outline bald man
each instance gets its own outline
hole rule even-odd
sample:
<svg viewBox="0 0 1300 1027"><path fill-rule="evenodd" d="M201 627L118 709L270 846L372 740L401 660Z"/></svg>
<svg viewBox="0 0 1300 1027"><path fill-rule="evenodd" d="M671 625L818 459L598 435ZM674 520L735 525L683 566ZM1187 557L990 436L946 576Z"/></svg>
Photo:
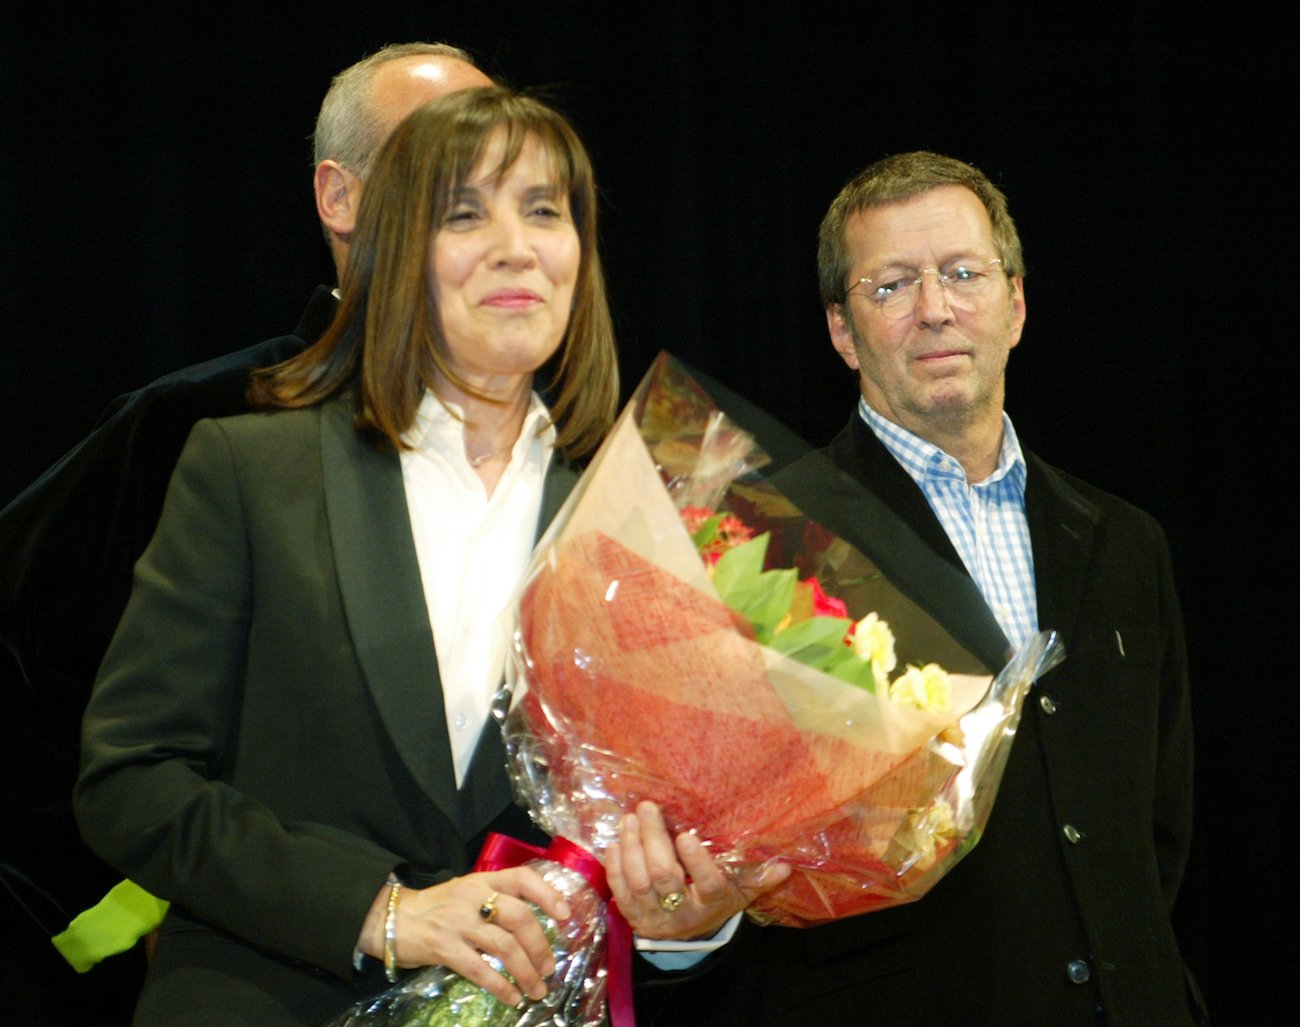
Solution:
<svg viewBox="0 0 1300 1027"><path fill-rule="evenodd" d="M365 177L375 154L392 131L411 112L426 101L457 90L492 85L492 81L475 66L467 53L445 44L414 44L392 45L338 74L323 102L314 134L314 186L317 210L340 278L344 267Z"/></svg>
<svg viewBox="0 0 1300 1027"><path fill-rule="evenodd" d="M65 928L71 916L96 902L120 877L83 847L72 819L69 796L77 774L80 718L98 666L130 592L132 567L152 535L174 465L192 426L200 419L247 411L244 390L251 370L287 359L320 336L333 318L336 302L332 288L318 287L294 332L174 373L113 401L87 437L0 512L0 752L6 786L0 799L0 906L17 906L5 942L16 951L0 953L0 982L10 977L28 987L57 971L58 956L47 938ZM340 278L345 263L364 182L372 158L394 127L421 103L456 90L493 84L466 52L445 44L413 43L389 46L336 75L323 101L314 133L314 190L318 214ZM34 988L47 1022L63 1022L56 978L54 990ZM112 1009L97 1005L105 1023L113 1021Z"/></svg>

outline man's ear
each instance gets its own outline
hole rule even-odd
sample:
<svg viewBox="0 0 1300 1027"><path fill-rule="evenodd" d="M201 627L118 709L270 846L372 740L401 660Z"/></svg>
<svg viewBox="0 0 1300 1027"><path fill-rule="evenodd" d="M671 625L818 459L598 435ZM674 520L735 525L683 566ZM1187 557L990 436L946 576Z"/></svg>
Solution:
<svg viewBox="0 0 1300 1027"><path fill-rule="evenodd" d="M332 234L346 240L350 238L355 226L361 191L361 180L353 173L335 161L327 159L316 166L313 180L316 204L320 221Z"/></svg>
<svg viewBox="0 0 1300 1027"><path fill-rule="evenodd" d="M1020 341L1026 317L1026 310L1023 277L1017 276L1010 279L1011 298L1010 319L1010 346L1014 348Z"/></svg>
<svg viewBox="0 0 1300 1027"><path fill-rule="evenodd" d="M852 332L845 318L843 304L833 303L827 306L826 313L828 328L833 347L850 369L859 370L859 365L856 347Z"/></svg>

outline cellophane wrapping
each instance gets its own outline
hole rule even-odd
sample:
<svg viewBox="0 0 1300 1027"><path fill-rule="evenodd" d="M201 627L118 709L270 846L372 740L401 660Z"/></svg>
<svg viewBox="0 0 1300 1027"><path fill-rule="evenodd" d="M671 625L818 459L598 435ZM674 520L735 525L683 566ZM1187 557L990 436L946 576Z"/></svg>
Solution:
<svg viewBox="0 0 1300 1027"><path fill-rule="evenodd" d="M560 922L533 906L550 942L556 965L544 1000L526 1000L518 1007L509 1006L449 969L438 966L421 969L367 1002L357 1004L348 1014L332 1023L330 1027L564 1027L593 1027L603 1022L605 1003L606 911L603 899L582 875L558 863L543 858L528 862L549 884L566 897L572 916Z"/></svg>

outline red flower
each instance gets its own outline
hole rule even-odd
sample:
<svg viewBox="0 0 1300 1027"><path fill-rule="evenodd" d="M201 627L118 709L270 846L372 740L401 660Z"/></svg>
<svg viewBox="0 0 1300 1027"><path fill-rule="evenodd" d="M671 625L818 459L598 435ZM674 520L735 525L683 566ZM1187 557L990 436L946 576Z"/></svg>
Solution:
<svg viewBox="0 0 1300 1027"><path fill-rule="evenodd" d="M808 578L807 583L811 585L813 593L814 616L849 618L846 603L840 599L825 595L817 578Z"/></svg>
<svg viewBox="0 0 1300 1027"><path fill-rule="evenodd" d="M709 519L715 515L711 509L699 507L683 507L680 512L684 524L688 533L693 536L703 528Z"/></svg>
<svg viewBox="0 0 1300 1027"><path fill-rule="evenodd" d="M694 541L699 552L708 565L714 565L724 552L749 540L754 532L738 518L731 514L720 514L708 508L696 507L683 507L680 512L684 525Z"/></svg>

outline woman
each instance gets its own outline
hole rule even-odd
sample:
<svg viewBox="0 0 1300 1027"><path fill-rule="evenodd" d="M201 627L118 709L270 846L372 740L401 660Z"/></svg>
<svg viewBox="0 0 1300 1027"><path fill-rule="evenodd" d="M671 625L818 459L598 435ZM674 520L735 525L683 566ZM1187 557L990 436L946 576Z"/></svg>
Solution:
<svg viewBox="0 0 1300 1027"><path fill-rule="evenodd" d="M254 382L253 397L270 412L198 424L177 467L158 532L138 567L134 594L103 665L85 720L83 770L75 795L79 823L90 846L138 883L171 902L137 1011L137 1024L320 1024L386 984L384 969L445 964L509 1003L544 993L551 953L526 901L563 918L565 903L533 870L468 873L485 830L527 831L526 817L512 805L499 736L487 722L487 701L501 670L502 645L489 628L524 568L532 543L575 478L566 460L589 454L610 421L617 401L616 361L596 246L595 191L588 157L566 121L543 105L499 89L455 93L415 112L387 142L367 184L337 319L322 341ZM682 868L651 815L644 850L628 825L633 895L622 885L635 927L643 905L647 934L673 933L645 875L677 891L690 871L709 879L704 856ZM682 931L717 926L708 895L692 895ZM555 401L548 412L532 389L543 371ZM499 956L519 987L488 966L482 955Z"/></svg>

